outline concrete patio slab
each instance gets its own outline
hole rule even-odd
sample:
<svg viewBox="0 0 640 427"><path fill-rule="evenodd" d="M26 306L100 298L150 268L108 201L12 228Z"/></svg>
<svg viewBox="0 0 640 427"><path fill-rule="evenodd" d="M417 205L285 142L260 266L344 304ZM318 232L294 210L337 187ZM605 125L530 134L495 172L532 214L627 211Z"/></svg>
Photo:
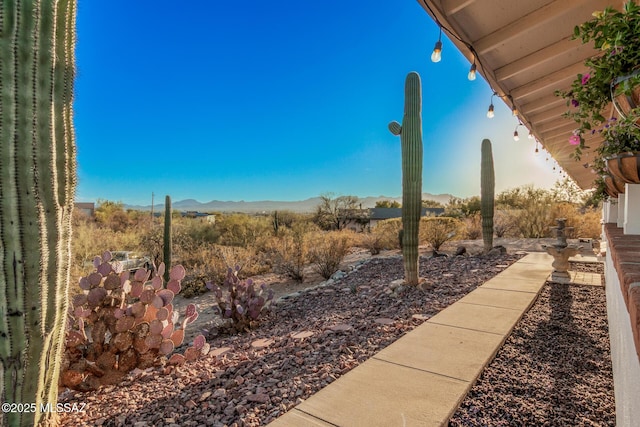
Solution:
<svg viewBox="0 0 640 427"><path fill-rule="evenodd" d="M470 383L374 359L370 359L365 362L307 400L296 407L300 411L321 419L326 422L344 427L398 426L417 427L438 426L445 425L470 387Z"/></svg>
<svg viewBox="0 0 640 427"><path fill-rule="evenodd" d="M269 424L270 427L335 427L337 424L331 424L303 412L296 407L291 410L282 416L278 418Z"/></svg>
<svg viewBox="0 0 640 427"><path fill-rule="evenodd" d="M374 358L425 371L470 382L474 381L488 362L495 356L496 349L501 346L503 339L500 335L425 322L404 337L379 352Z"/></svg>
<svg viewBox="0 0 640 427"><path fill-rule="evenodd" d="M526 311L532 305L538 295L533 292L522 292L507 290L487 288L478 288L458 301L464 303L482 305Z"/></svg>
<svg viewBox="0 0 640 427"><path fill-rule="evenodd" d="M598 286L602 287L602 275L597 273L582 272L574 271L569 271L570 277L570 283L577 285Z"/></svg>
<svg viewBox="0 0 640 427"><path fill-rule="evenodd" d="M554 257L545 252L530 252L530 253L516 262L512 266L523 263L532 264L539 264L543 265L547 262L551 263Z"/></svg>
<svg viewBox="0 0 640 427"><path fill-rule="evenodd" d="M444 325L497 334L505 338L510 332L522 315L524 311L457 302L429 319L429 322Z"/></svg>
<svg viewBox="0 0 640 427"><path fill-rule="evenodd" d="M551 272L550 268L543 277L539 277L536 275L535 279L526 279L521 275L517 277L495 277L482 285L477 289L486 289L488 288L493 289L524 292L533 293L537 294L543 286L547 278Z"/></svg>
<svg viewBox="0 0 640 427"><path fill-rule="evenodd" d="M518 279L530 280L540 278L545 278L553 269L551 262L542 264L520 263L514 264L506 270L493 277L498 279L508 277Z"/></svg>

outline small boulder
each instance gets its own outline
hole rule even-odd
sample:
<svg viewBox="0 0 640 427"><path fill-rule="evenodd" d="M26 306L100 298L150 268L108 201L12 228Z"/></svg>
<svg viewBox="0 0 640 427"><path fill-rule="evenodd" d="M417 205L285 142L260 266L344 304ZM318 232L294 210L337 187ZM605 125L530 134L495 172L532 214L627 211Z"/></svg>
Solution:
<svg viewBox="0 0 640 427"><path fill-rule="evenodd" d="M489 256L499 256L503 254L506 254L507 251L505 247L501 245L497 245L499 246L494 246L488 253Z"/></svg>
<svg viewBox="0 0 640 427"><path fill-rule="evenodd" d="M456 256L461 256L467 253L467 250L465 246L458 246L455 253Z"/></svg>

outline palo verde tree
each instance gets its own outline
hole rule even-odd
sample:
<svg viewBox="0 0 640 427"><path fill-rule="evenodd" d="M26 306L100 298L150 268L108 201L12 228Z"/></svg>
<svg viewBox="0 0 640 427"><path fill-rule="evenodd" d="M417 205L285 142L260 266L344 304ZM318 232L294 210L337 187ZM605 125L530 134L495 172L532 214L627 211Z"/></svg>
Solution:
<svg viewBox="0 0 640 427"><path fill-rule="evenodd" d="M3 384L1 402L29 404L34 411L2 413L2 424L16 426L57 424L56 411L40 411L44 405L57 403L59 373L63 353L71 257L71 223L76 180L76 154L72 104L75 69L75 40L76 0L3 0L0 4L0 258L0 380Z"/></svg>

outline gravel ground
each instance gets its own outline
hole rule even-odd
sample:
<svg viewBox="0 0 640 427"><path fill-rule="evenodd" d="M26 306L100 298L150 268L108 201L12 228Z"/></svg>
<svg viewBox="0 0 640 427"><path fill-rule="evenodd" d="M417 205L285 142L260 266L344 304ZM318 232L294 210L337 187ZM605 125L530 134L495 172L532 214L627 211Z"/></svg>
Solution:
<svg viewBox="0 0 640 427"><path fill-rule="evenodd" d="M420 275L426 279L425 291L413 287L390 289L391 282L404 277L401 257L372 259L341 279L321 288L306 291L278 304L251 333L230 336L224 335L208 338L213 350L204 359L179 367L162 367L133 373L122 384L87 393L66 391L60 396L61 403L86 403L86 412L63 414L62 425L79 426L258 426L267 424L423 322L497 274L518 259L519 255L509 254L493 257L421 258Z"/></svg>
<svg viewBox="0 0 640 427"><path fill-rule="evenodd" d="M522 318L493 361L484 371L450 421L450 426L615 426L615 407L604 288L598 287L562 285L548 282L534 305ZM572 264L572 269L602 273L602 264Z"/></svg>

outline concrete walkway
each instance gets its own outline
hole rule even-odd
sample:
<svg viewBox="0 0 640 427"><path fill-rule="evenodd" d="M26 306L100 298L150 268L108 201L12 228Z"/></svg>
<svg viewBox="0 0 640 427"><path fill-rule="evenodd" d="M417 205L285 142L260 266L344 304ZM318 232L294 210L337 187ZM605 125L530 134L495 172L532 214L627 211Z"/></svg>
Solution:
<svg viewBox="0 0 640 427"><path fill-rule="evenodd" d="M552 257L544 253L530 253L487 282L329 385L268 425L274 427L294 426L385 427L405 426L410 427L444 426L484 368L493 358L518 321L534 302L551 272Z"/></svg>

